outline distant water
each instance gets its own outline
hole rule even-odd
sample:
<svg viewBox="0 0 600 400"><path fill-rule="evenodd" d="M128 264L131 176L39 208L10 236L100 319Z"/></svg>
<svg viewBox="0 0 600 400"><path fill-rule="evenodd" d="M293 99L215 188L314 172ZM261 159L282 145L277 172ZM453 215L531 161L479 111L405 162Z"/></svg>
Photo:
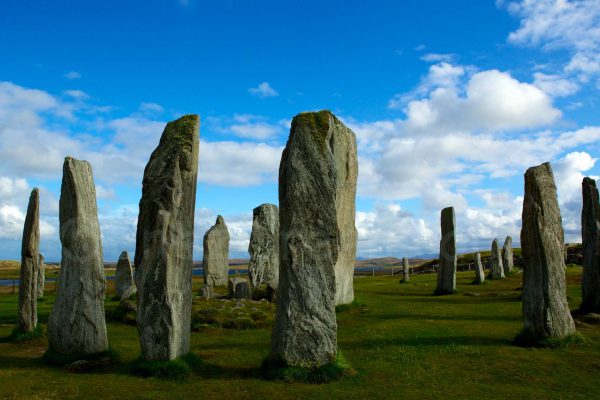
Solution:
<svg viewBox="0 0 600 400"><path fill-rule="evenodd" d="M357 267L354 272L369 272L374 270L377 271L381 271L385 269L384 267ZM0 280L0 286L10 286L14 283L17 287L19 283L19 279L12 280L8 279ZM247 274L249 270L245 269L229 269L229 275L234 275L238 273L243 274ZM192 276L203 276L204 271L203 268L193 268ZM56 278L47 278L45 282L51 282L56 281ZM107 276L106 279L109 280L114 280L114 276Z"/></svg>

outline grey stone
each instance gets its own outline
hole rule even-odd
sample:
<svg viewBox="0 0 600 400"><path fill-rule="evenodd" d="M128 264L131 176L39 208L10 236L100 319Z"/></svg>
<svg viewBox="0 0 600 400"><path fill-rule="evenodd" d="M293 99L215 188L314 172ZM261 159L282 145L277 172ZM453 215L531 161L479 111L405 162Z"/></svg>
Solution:
<svg viewBox="0 0 600 400"><path fill-rule="evenodd" d="M280 236L280 278L277 293L276 317L272 333L271 350L268 360L294 366L317 367L331 362L337 355L337 327L335 310L336 284L335 268L340 250L340 228L336 203L338 176L335 154L337 150L335 136L341 134L339 120L328 111L300 113L293 119L289 139L282 155L279 174Z"/></svg>
<svg viewBox="0 0 600 400"><path fill-rule="evenodd" d="M483 267L481 259L481 255L480 253L476 253L475 278L475 282L478 284L483 284L485 280L485 276Z"/></svg>
<svg viewBox="0 0 600 400"><path fill-rule="evenodd" d="M228 284L229 260L229 246L230 236L223 217L219 215L216 220L215 224L208 230L204 236L203 243L204 252L203 259L204 283L214 286L224 286Z"/></svg>
<svg viewBox="0 0 600 400"><path fill-rule="evenodd" d="M410 272L409 268L410 268L408 259L405 257L404 256L402 260L403 262L403 281L405 282L409 282L410 280Z"/></svg>
<svg viewBox="0 0 600 400"><path fill-rule="evenodd" d="M336 288L335 299L336 305L353 303L354 297L353 283L354 273L354 267L356 255L357 231L355 225L355 201L358 170L356 136L353 131L340 122L336 117L330 121L331 140L330 144L337 174L336 179L336 191L335 202L337 215L338 235L339 244L337 261L334 267Z"/></svg>
<svg viewBox="0 0 600 400"><path fill-rule="evenodd" d="M237 284L245 280L239 276L235 276L228 279L228 297L230 298L234 298L235 296L235 288Z"/></svg>
<svg viewBox="0 0 600 400"><path fill-rule="evenodd" d="M441 212L441 233L439 263L440 263L437 275L437 283L436 294L450 294L455 292L456 288L456 279L457 259L455 233L455 224L456 226L454 207L446 207Z"/></svg>
<svg viewBox="0 0 600 400"><path fill-rule="evenodd" d="M522 296L524 324L524 333L537 340L548 337L565 337L575 332L575 326L567 303L563 248L564 244L564 235L552 169L549 163L545 163L540 166L529 168L525 174L525 186L522 216L521 242L524 265Z"/></svg>
<svg viewBox="0 0 600 400"><path fill-rule="evenodd" d="M505 278L504 269L502 262L502 257L497 238L496 240L495 238L492 243L491 251L490 270L489 279L500 279Z"/></svg>
<svg viewBox="0 0 600 400"><path fill-rule="evenodd" d="M512 236L507 236L504 243L502 250L502 263L505 275L508 275L512 270L514 266L514 262L512 246Z"/></svg>
<svg viewBox="0 0 600 400"><path fill-rule="evenodd" d="M44 257L40 252L39 257L39 262L37 276L37 298L39 299L43 298L44 294L45 284L45 268Z"/></svg>
<svg viewBox="0 0 600 400"><path fill-rule="evenodd" d="M200 297L206 300L210 299L213 295L213 289L211 285L206 285L206 284L202 286L200 290Z"/></svg>
<svg viewBox="0 0 600 400"><path fill-rule="evenodd" d="M19 283L18 310L17 329L21 332L25 333L33 331L37 325L37 285L39 265L39 243L40 239L39 220L39 191L36 187L32 191L30 196L23 230L21 256L21 263Z"/></svg>
<svg viewBox="0 0 600 400"><path fill-rule="evenodd" d="M277 288L279 277L279 211L276 205L270 204L263 204L253 209L253 221L249 247L249 251L250 257L248 271L251 285L256 288L263 284L266 284L273 288Z"/></svg>
<svg viewBox="0 0 600 400"><path fill-rule="evenodd" d="M133 272L131 263L127 252L123 251L120 255L117 263L115 281L116 295L122 300L129 298L132 294L136 293L136 289L133 276Z"/></svg>
<svg viewBox="0 0 600 400"><path fill-rule="evenodd" d="M236 284L235 289L234 297L237 299L252 299L252 294L251 287L248 281L244 280L242 280Z"/></svg>
<svg viewBox="0 0 600 400"><path fill-rule="evenodd" d="M139 209L135 258L134 262L136 270L135 278L138 294L137 326L140 337L142 356L145 360L171 360L187 354L189 350L192 298L192 263L194 232L194 219L198 163L200 118L196 115L185 115L177 120L167 123L159 144L152 154L144 172L143 186Z"/></svg>
<svg viewBox="0 0 600 400"><path fill-rule="evenodd" d="M48 321L48 337L50 349L58 353L68 355L81 355L97 353L108 349L104 307L105 287L105 278L101 237L97 214L96 193L91 166L88 162L66 157L63 168L63 175L59 205L60 235L62 246L62 255L56 299Z"/></svg>
<svg viewBox="0 0 600 400"><path fill-rule="evenodd" d="M582 284L582 303L580 309L585 312L600 313L600 207L598 190L593 179L587 177L583 179L582 185L583 205L581 218L582 234L583 265Z"/></svg>

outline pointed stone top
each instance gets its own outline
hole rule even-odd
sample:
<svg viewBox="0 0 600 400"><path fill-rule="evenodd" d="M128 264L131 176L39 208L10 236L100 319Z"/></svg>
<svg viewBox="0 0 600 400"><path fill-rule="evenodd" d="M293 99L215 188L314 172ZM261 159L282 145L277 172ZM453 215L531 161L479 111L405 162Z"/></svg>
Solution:
<svg viewBox="0 0 600 400"><path fill-rule="evenodd" d="M225 225L225 223L224 218L220 215L218 215L216 220L215 225Z"/></svg>
<svg viewBox="0 0 600 400"><path fill-rule="evenodd" d="M507 236L505 240L505 245L510 244L512 244L512 238L511 236Z"/></svg>
<svg viewBox="0 0 600 400"><path fill-rule="evenodd" d="M172 142L184 145L192 145L199 130L200 120L199 116L195 114L189 114L183 116L176 120L168 122L162 135L160 141L161 145L167 142Z"/></svg>
<svg viewBox="0 0 600 400"><path fill-rule="evenodd" d="M596 187L596 183L595 180L589 177L584 177L583 180L582 184L585 186L591 186Z"/></svg>
<svg viewBox="0 0 600 400"><path fill-rule="evenodd" d="M122 252L119 257L119 259L127 259L129 258L128 253L127 251L122 251Z"/></svg>

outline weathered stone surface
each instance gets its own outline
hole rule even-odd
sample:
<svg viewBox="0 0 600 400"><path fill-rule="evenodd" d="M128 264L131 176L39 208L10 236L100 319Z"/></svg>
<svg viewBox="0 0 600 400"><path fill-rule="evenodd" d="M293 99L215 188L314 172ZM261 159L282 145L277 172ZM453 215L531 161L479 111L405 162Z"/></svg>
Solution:
<svg viewBox="0 0 600 400"><path fill-rule="evenodd" d="M405 257L404 256L402 260L403 262L403 281L405 282L409 282L410 280L410 267L408 259Z"/></svg>
<svg viewBox="0 0 600 400"><path fill-rule="evenodd" d="M107 350L108 346L104 311L105 279L101 238L97 214L96 193L91 167L88 162L67 157L64 162L60 201L59 204L60 238L62 245L62 255L56 299L48 321L48 337L50 349L61 354L76 355L91 354Z"/></svg>
<svg viewBox="0 0 600 400"><path fill-rule="evenodd" d="M508 275L512 270L514 266L513 252L512 247L512 236L507 236L504 243L502 250L502 263L505 275Z"/></svg>
<svg viewBox="0 0 600 400"><path fill-rule="evenodd" d="M545 163L540 166L529 168L525 174L525 189L522 216L521 242L524 265L522 296L524 324L524 333L535 339L541 339L547 337L564 337L574 333L575 329L566 298L566 284L563 253L564 235L552 169L549 163Z"/></svg>
<svg viewBox="0 0 600 400"><path fill-rule="evenodd" d="M250 282L255 289L263 284L267 284L273 288L277 288L279 277L279 211L276 205L270 204L263 204L253 209L253 221L252 230L249 247L250 260L248 270Z"/></svg>
<svg viewBox="0 0 600 400"><path fill-rule="evenodd" d="M455 213L453 207L446 207L441 212L441 237L440 246L439 267L437 275L437 283L436 294L450 294L455 292L456 288L456 278L457 260L455 234Z"/></svg>
<svg viewBox="0 0 600 400"><path fill-rule="evenodd" d="M492 243L491 251L490 270L489 279L501 279L505 277L503 264L502 263L502 257L497 238L496 240L495 238Z"/></svg>
<svg viewBox="0 0 600 400"><path fill-rule="evenodd" d="M237 284L245 280L239 276L235 276L228 279L228 296L231 298L235 297L235 289Z"/></svg>
<svg viewBox="0 0 600 400"><path fill-rule="evenodd" d="M244 280L238 282L235 287L234 296L237 299L252 299L252 294L251 287L248 281Z"/></svg>
<svg viewBox="0 0 600 400"><path fill-rule="evenodd" d="M223 217L219 214L215 223L206 233L203 240L203 246L204 250L203 259L204 283L214 286L224 286L228 284L229 260L229 246L230 236Z"/></svg>
<svg viewBox="0 0 600 400"><path fill-rule="evenodd" d="M194 231L194 220L199 144L199 117L195 115L186 115L166 125L159 144L152 154L144 172L142 197L140 201L134 264L136 268L135 280L138 293L137 325L141 343L142 357L147 360L171 360L189 353L192 292L192 262Z"/></svg>
<svg viewBox="0 0 600 400"><path fill-rule="evenodd" d="M122 300L129 298L132 294L136 293L136 287L134 282L132 266L127 252L123 251L120 255L117 263L116 270L115 283L116 291L116 295Z"/></svg>
<svg viewBox="0 0 600 400"><path fill-rule="evenodd" d="M339 242L338 257L334 267L336 288L335 301L336 305L353 303L354 297L353 283L355 258L356 258L357 232L355 225L355 201L358 170L356 136L353 131L340 122L337 118L333 118L330 124L331 136L331 146L337 174L336 179L336 191L335 202L337 214L338 234Z"/></svg>
<svg viewBox="0 0 600 400"><path fill-rule="evenodd" d="M37 285L39 265L39 242L40 238L39 221L39 190L36 188L32 190L29 200L24 226L22 239L21 262L19 285L18 310L17 329L21 332L32 332L37 325Z"/></svg>
<svg viewBox="0 0 600 400"><path fill-rule="evenodd" d="M335 153L341 149L335 147L336 141L335 136L341 134L340 124L336 117L328 111L300 113L293 120L289 138L281 160L279 176L280 232L280 277L277 295L277 308L269 358L271 362L282 362L289 365L308 367L322 366L335 359L337 352L337 327L335 310L336 284L335 266L340 253L340 227L336 204L338 176Z"/></svg>
<svg viewBox="0 0 600 400"><path fill-rule="evenodd" d="M45 269L44 256L40 253L39 255L39 259L37 277L37 298L39 299L43 298L44 294L45 284Z"/></svg>
<svg viewBox="0 0 600 400"><path fill-rule="evenodd" d="M583 205L581 218L582 232L583 267L582 282L582 302L580 310L585 312L600 313L600 207L598 190L593 179L587 177L583 179L582 185Z"/></svg>
<svg viewBox="0 0 600 400"><path fill-rule="evenodd" d="M206 284L202 286L200 290L200 297L206 300L210 299L212 297L213 293L213 289L211 285L206 285Z"/></svg>
<svg viewBox="0 0 600 400"><path fill-rule="evenodd" d="M485 276L483 267L481 259L481 255L480 253L476 253L475 276L475 282L478 284L482 284L485 280Z"/></svg>

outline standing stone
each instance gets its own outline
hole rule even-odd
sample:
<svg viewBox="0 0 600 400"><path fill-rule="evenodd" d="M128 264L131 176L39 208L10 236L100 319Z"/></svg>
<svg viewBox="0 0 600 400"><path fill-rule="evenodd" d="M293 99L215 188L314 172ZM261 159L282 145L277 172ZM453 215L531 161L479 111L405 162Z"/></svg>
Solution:
<svg viewBox="0 0 600 400"><path fill-rule="evenodd" d="M441 215L441 236L439 261L440 263L437 275L437 283L436 294L450 294L455 292L456 288L456 280L457 258L456 250L455 229L456 222L454 208L448 207L442 210Z"/></svg>
<svg viewBox="0 0 600 400"><path fill-rule="evenodd" d="M403 264L403 282L409 282L410 280L410 273L409 268L410 268L408 259L405 257L404 256L402 260Z"/></svg>
<svg viewBox="0 0 600 400"><path fill-rule="evenodd" d="M36 188L32 190L29 200L24 226L22 239L21 262L19 285L18 312L17 328L19 332L26 333L31 332L37 327L37 276L39 268L39 243L40 239L39 220L39 190Z"/></svg>
<svg viewBox="0 0 600 400"><path fill-rule="evenodd" d="M127 252L123 251L120 255L117 263L115 280L116 296L123 300L128 298L137 291L136 290L133 275L132 266Z"/></svg>
<svg viewBox="0 0 600 400"><path fill-rule="evenodd" d="M491 253L490 268L490 272L489 279L500 279L505 278L504 269L502 261L502 257L497 238L492 241Z"/></svg>
<svg viewBox="0 0 600 400"><path fill-rule="evenodd" d="M192 299L192 265L194 230L194 220L199 144L199 117L195 115L186 115L167 124L157 147L153 152L144 172L142 195L139 207L135 260L138 309L137 322L143 360L172 360L188 353L189 349Z"/></svg>
<svg viewBox="0 0 600 400"><path fill-rule="evenodd" d="M600 207L598 190L593 179L585 177L582 183L583 205L581 218L582 232L583 265L582 284L582 302L580 310L586 312L600 313Z"/></svg>
<svg viewBox="0 0 600 400"><path fill-rule="evenodd" d="M485 279L485 276L483 267L481 259L481 255L480 253L476 253L476 257L475 276L475 283L480 284L484 283Z"/></svg>
<svg viewBox="0 0 600 400"><path fill-rule="evenodd" d="M545 163L540 166L529 168L525 174L525 187L522 217L521 241L524 264L522 295L524 323L524 333L536 340L548 337L562 338L574 333L575 329L566 298L566 284L563 253L564 235L552 169L549 163Z"/></svg>
<svg viewBox="0 0 600 400"><path fill-rule="evenodd" d="M212 286L206 284L202 286L200 290L200 297L206 300L208 300L212 297L213 291L213 290Z"/></svg>
<svg viewBox="0 0 600 400"><path fill-rule="evenodd" d="M44 257L40 252L39 257L39 262L37 276L37 298L39 299L43 298L44 294L45 284L45 268Z"/></svg>
<svg viewBox="0 0 600 400"><path fill-rule="evenodd" d="M234 276L234 277L228 279L228 295L231 299L235 297L235 289L238 283L242 282L245 280L244 279L238 276Z"/></svg>
<svg viewBox="0 0 600 400"><path fill-rule="evenodd" d="M279 277L279 211L276 205L270 204L263 204L253 209L253 218L252 231L248 250L250 255L248 271L251 285L256 288L262 284L266 284L277 289Z"/></svg>
<svg viewBox="0 0 600 400"><path fill-rule="evenodd" d="M299 113L293 120L289 138L282 155L279 174L280 234L280 277L277 298L276 316L272 334L270 362L303 367L318 367L335 360L337 353L337 327L335 310L336 288L336 277L335 268L341 248L341 228L337 205L338 183L337 152L347 150L336 146L336 136L347 134L336 117L329 111Z"/></svg>
<svg viewBox="0 0 600 400"><path fill-rule="evenodd" d="M356 136L353 131L348 128L335 117L330 125L331 137L331 147L337 175L336 182L335 206L336 206L339 241L338 256L334 267L336 288L335 305L348 304L354 302L354 294L353 283L357 241L357 231L355 225L355 202L358 171Z"/></svg>
<svg viewBox="0 0 600 400"><path fill-rule="evenodd" d="M508 275L512 270L514 266L513 254L512 247L512 236L507 236L505 240L504 245L502 251L502 263L505 275Z"/></svg>
<svg viewBox="0 0 600 400"><path fill-rule="evenodd" d="M235 287L234 294L235 299L252 299L252 294L251 287L248 281L244 280L241 280L241 281L237 283Z"/></svg>
<svg viewBox="0 0 600 400"><path fill-rule="evenodd" d="M214 286L224 286L228 284L229 262L229 246L230 236L226 225L222 216L218 215L215 224L206 233L203 240L203 246L204 250L203 257L204 283Z"/></svg>
<svg viewBox="0 0 600 400"><path fill-rule="evenodd" d="M80 355L91 354L108 350L108 345L104 310L105 284L102 245L97 213L96 194L91 167L88 162L66 157L63 167L63 175L59 205L60 237L62 245L62 255L56 299L48 321L48 337L50 349L58 353L68 355Z"/></svg>

